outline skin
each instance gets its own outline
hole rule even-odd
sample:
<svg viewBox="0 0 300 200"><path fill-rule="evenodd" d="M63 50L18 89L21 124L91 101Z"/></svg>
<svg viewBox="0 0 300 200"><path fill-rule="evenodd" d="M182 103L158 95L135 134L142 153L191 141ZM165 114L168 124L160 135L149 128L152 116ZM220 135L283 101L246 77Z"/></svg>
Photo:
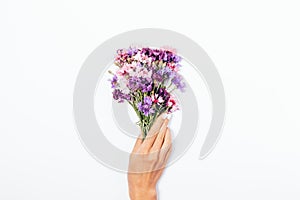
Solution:
<svg viewBox="0 0 300 200"><path fill-rule="evenodd" d="M149 132L147 137L143 140L140 136L136 141L135 145L131 154L129 163L128 178L129 195L131 200L157 200L157 183L161 176L163 172L168 159L171 152L171 135L170 130L168 127L169 119L165 119L165 115L161 115L155 122Z"/></svg>

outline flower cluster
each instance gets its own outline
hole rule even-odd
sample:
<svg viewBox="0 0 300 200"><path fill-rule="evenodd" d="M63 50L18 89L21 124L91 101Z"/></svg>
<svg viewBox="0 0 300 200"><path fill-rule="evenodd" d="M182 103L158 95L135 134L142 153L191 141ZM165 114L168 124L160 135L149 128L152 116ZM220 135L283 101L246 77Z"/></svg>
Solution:
<svg viewBox="0 0 300 200"><path fill-rule="evenodd" d="M181 58L172 51L164 49L148 48L135 48L131 47L128 49L118 49L114 64L119 68L114 72L109 72L114 75L110 81L113 89L113 98L119 102L127 101L134 109L140 119L138 123L141 127L145 136L156 118L163 112L173 112L179 109L175 97L170 93L175 89L179 89L180 91L184 91L185 85L182 76L178 73L181 66L180 64Z"/></svg>

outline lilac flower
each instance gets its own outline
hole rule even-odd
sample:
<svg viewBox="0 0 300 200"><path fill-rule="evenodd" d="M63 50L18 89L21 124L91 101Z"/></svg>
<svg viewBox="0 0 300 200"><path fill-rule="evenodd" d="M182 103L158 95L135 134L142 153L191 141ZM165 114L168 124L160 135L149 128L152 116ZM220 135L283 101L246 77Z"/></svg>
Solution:
<svg viewBox="0 0 300 200"><path fill-rule="evenodd" d="M145 92L143 93L148 92L152 91L152 83L148 83L150 84L144 84L142 87L142 92Z"/></svg>
<svg viewBox="0 0 300 200"><path fill-rule="evenodd" d="M181 57L180 57L176 55L174 57L174 62L177 63L181 61Z"/></svg>
<svg viewBox="0 0 300 200"><path fill-rule="evenodd" d="M111 88L115 88L118 80L118 77L115 75L114 75L112 80L111 81Z"/></svg>
<svg viewBox="0 0 300 200"><path fill-rule="evenodd" d="M152 79L157 81L157 82L161 83L166 80L170 80L178 73L174 71L168 67L164 67L164 68L159 69L154 72L153 71L152 78Z"/></svg>
<svg viewBox="0 0 300 200"><path fill-rule="evenodd" d="M177 73L170 68L168 67L164 68L163 69L164 77L165 75L168 79L172 79L176 74Z"/></svg>
<svg viewBox="0 0 300 200"><path fill-rule="evenodd" d="M152 73L151 69L150 71L146 69L148 68L143 67L139 67L136 71L138 77L147 78L151 78Z"/></svg>
<svg viewBox="0 0 300 200"><path fill-rule="evenodd" d="M172 61L176 63L180 62L181 60L182 59L178 56L174 54L172 54L171 57L171 61Z"/></svg>
<svg viewBox="0 0 300 200"><path fill-rule="evenodd" d="M119 89L115 89L112 93L113 95L113 97L116 101L117 99L119 103L125 102L123 101L125 100L129 100L131 99L129 94L125 94L120 91Z"/></svg>
<svg viewBox="0 0 300 200"><path fill-rule="evenodd" d="M145 96L147 97L144 97L144 101L142 102L138 102L137 106L139 111L143 113L146 116L155 112L153 108L152 107L152 101L150 97L149 96Z"/></svg>
<svg viewBox="0 0 300 200"><path fill-rule="evenodd" d="M168 56L167 52L163 52L163 55L162 60L166 62L168 60Z"/></svg>
<svg viewBox="0 0 300 200"><path fill-rule="evenodd" d="M138 51L136 48L130 47L127 51L127 53L130 57L136 54Z"/></svg>
<svg viewBox="0 0 300 200"><path fill-rule="evenodd" d="M144 99L144 104L152 105L152 101L150 97L148 96L147 95Z"/></svg>
<svg viewBox="0 0 300 200"><path fill-rule="evenodd" d="M148 92L152 90L152 80L149 76L149 78L139 78L139 89L143 91L141 92L145 92L144 93Z"/></svg>
<svg viewBox="0 0 300 200"><path fill-rule="evenodd" d="M152 54L152 50L149 48L142 48L141 50L141 54L148 55L146 56L151 56Z"/></svg>
<svg viewBox="0 0 300 200"><path fill-rule="evenodd" d="M185 85L185 84L182 79L183 79L182 76L181 76L177 74L177 76L176 76L171 80L174 85L181 91L184 91Z"/></svg>
<svg viewBox="0 0 300 200"><path fill-rule="evenodd" d="M162 97L162 98L164 101L164 105L165 105L167 101L168 101L170 97L170 93L164 88L159 88L159 90L154 93L158 95L158 97Z"/></svg>
<svg viewBox="0 0 300 200"><path fill-rule="evenodd" d="M158 82L162 82L163 78L162 74L161 74L158 72L152 74L152 78Z"/></svg>
<svg viewBox="0 0 300 200"><path fill-rule="evenodd" d="M135 91L139 89L140 87L140 79L138 77L134 76L129 78L129 84L128 82L129 86L129 89L133 91Z"/></svg>
<svg viewBox="0 0 300 200"><path fill-rule="evenodd" d="M155 48L139 48L129 47L131 48L118 50L115 59L115 64L119 67L110 81L113 89L113 98L119 102L127 101L139 112L138 114L140 119L139 124L145 136L156 118L155 112L159 112L159 114L166 111L169 112L173 112L177 110L177 103L168 90L170 88L176 88L183 91L185 84L181 75L178 73L180 65L181 57L176 54L174 50L161 49Z"/></svg>

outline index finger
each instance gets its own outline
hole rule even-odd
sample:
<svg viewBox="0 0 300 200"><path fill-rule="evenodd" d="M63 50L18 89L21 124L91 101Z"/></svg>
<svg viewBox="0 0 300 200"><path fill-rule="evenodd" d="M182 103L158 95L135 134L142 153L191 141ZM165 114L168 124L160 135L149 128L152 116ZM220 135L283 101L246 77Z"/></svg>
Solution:
<svg viewBox="0 0 300 200"><path fill-rule="evenodd" d="M149 131L147 136L153 136L154 134L159 132L161 127L163 124L168 115L166 114L168 113L162 113L155 121Z"/></svg>

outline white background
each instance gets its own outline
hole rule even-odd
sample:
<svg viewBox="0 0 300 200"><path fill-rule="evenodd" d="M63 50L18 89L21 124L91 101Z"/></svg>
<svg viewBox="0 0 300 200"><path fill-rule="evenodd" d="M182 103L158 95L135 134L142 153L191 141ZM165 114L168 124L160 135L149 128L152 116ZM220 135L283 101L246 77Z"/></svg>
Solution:
<svg viewBox="0 0 300 200"><path fill-rule="evenodd" d="M160 199L194 199L217 200L221 199L240 200L266 199L279 200L284 199L295 200L300 198L300 128L299 124L300 102L299 88L300 16L298 1L259 0L245 1L241 0L217 1L163 1L159 0L147 1L115 1L81 1L1 0L0 7L0 189L0 199L26 199L35 200L70 199L74 200L85 199L91 200L102 199L128 199L127 192L126 175L107 169L92 158L82 146L74 128L72 112L72 96L74 83L81 65L90 52L104 41L116 34L133 29L151 27L170 29L184 34L200 44L214 61L222 77L226 92L227 102L227 115L223 135L216 148L210 156L202 161L197 160L201 144L201 137L197 138L194 144L184 157L167 170L159 185Z"/></svg>

